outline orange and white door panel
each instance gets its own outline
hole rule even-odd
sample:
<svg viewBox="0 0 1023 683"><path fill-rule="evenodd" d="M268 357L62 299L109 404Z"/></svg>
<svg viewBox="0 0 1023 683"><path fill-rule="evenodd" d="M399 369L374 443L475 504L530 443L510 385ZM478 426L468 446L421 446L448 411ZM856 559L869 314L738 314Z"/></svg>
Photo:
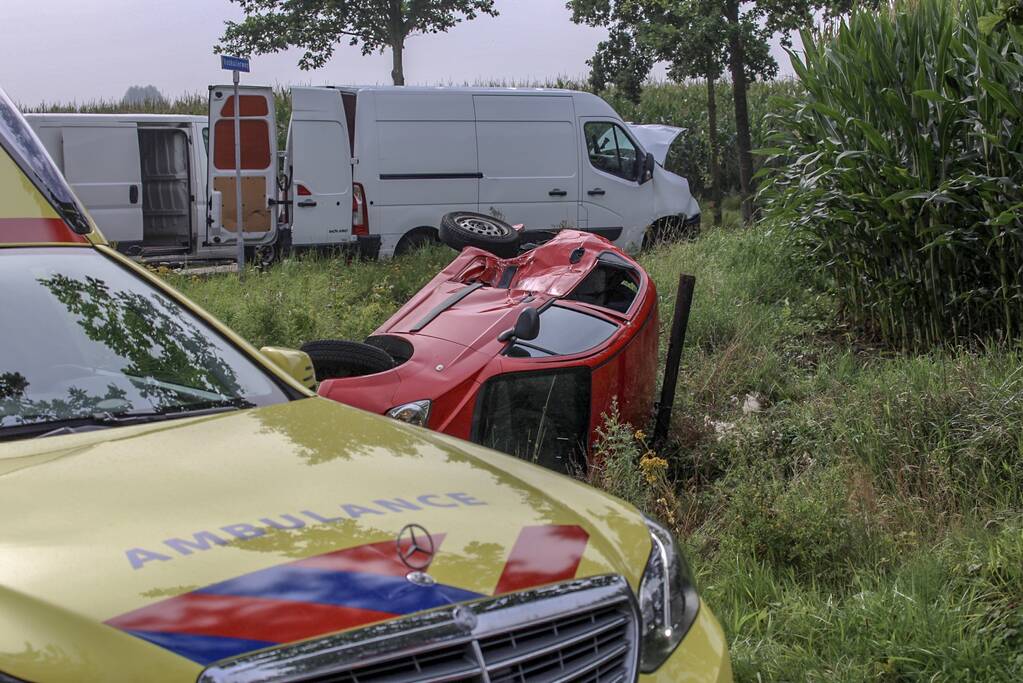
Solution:
<svg viewBox="0 0 1023 683"><path fill-rule="evenodd" d="M270 202L277 194L277 139L273 90L269 87L239 86L241 196L242 200L242 227L245 241L257 244L273 241L277 231L277 212ZM236 214L236 184L234 119L235 107L233 85L210 86L209 103L209 137L207 241L211 244L235 243L238 232L238 222Z"/></svg>

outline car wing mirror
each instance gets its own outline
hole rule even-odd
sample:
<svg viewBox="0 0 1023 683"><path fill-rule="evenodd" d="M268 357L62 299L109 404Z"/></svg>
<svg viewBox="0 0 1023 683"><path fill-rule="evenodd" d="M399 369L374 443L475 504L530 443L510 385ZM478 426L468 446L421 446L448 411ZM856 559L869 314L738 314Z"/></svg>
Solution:
<svg viewBox="0 0 1023 683"><path fill-rule="evenodd" d="M540 331L540 318L539 313L535 307L528 307L523 309L516 321L514 328L507 330L499 335L498 340L503 342L513 339L525 340L526 341L536 339Z"/></svg>
<svg viewBox="0 0 1023 683"><path fill-rule="evenodd" d="M268 346L260 349L261 353L279 369L308 389L315 390L316 386L315 374L312 362L308 354L302 351L283 347L274 347Z"/></svg>

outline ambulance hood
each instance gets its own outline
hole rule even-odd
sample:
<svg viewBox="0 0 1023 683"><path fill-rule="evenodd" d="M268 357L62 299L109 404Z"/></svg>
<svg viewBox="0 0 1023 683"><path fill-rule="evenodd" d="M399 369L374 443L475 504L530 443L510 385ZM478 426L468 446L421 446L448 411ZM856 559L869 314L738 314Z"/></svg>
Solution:
<svg viewBox="0 0 1023 683"><path fill-rule="evenodd" d="M225 414L5 443L0 461L0 671L23 679L53 681L192 680L212 661L455 603L580 577L619 573L636 589L651 546L643 518L628 506L579 483L517 459L320 398ZM425 527L437 548L428 573L437 583L421 586L405 579L409 569L398 557L398 536L410 522Z"/></svg>

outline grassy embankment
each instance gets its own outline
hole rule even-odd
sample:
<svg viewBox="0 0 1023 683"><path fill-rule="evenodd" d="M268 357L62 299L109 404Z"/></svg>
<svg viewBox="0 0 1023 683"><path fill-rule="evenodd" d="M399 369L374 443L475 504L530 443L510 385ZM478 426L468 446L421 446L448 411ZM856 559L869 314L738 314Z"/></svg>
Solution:
<svg viewBox="0 0 1023 683"><path fill-rule="evenodd" d="M838 325L832 300L804 289L796 280L781 237L766 230L723 228L692 243L669 246L644 254L642 260L660 287L662 316L669 317L678 273L693 272L698 279L670 446L658 453L669 463L665 476L675 497L651 499L642 462L645 446L624 429L616 430L619 475L614 489L670 518L688 545L702 594L726 627L739 680L1008 680L1023 676L1023 528L1023 373L1019 348L951 349L920 356L899 355L862 345ZM231 275L199 279L169 275L172 282L256 344L296 345L320 337L362 338L452 257L449 250L437 247L393 262L348 264L324 259L289 260L267 273L252 273L242 286Z"/></svg>

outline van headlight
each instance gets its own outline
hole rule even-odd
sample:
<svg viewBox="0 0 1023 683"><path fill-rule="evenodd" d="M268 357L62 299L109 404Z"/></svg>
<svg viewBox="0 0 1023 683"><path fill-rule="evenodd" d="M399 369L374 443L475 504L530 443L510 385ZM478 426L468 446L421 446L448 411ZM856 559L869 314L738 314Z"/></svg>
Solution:
<svg viewBox="0 0 1023 683"><path fill-rule="evenodd" d="M688 565L679 550L673 535L666 529L650 519L645 519L651 535L652 549L641 581L638 598L641 614L641 649L640 668L643 673L652 673L669 657L692 625L699 609L699 601Z"/></svg>
<svg viewBox="0 0 1023 683"><path fill-rule="evenodd" d="M391 409L386 413L390 417L414 425L426 427L431 407L431 400L418 400L401 405Z"/></svg>

